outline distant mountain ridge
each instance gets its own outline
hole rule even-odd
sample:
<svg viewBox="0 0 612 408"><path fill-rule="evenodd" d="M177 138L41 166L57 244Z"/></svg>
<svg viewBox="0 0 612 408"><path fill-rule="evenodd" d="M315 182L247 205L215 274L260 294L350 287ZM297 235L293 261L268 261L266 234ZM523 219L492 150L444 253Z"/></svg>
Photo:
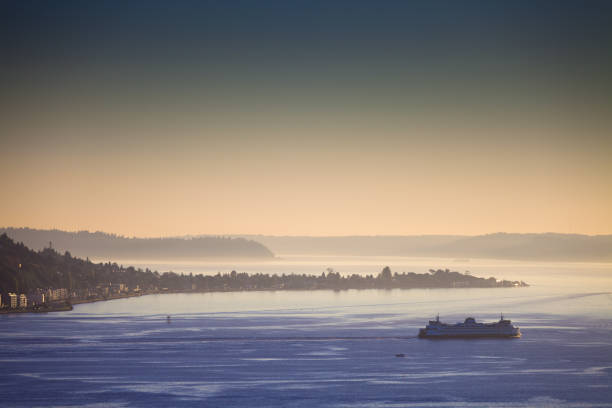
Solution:
<svg viewBox="0 0 612 408"><path fill-rule="evenodd" d="M298 236L242 235L219 236L205 235L159 238L131 238L100 232L69 232L57 230L41 230L26 228L0 228L0 234L5 233L17 242L22 242L29 247L38 250L48 247L51 242L54 249L62 252L67 250L76 256L109 260L142 259L253 258L273 258L274 254L287 255L337 255L441 257L450 258L481 258L514 260L612 262L612 235L592 235L549 233L497 233L475 236L447 235L392 236Z"/></svg>
<svg viewBox="0 0 612 408"><path fill-rule="evenodd" d="M212 236L189 238L130 238L102 232L90 232L86 231L72 232L57 230L42 230L26 228L0 228L0 234L4 233L17 242L22 242L27 246L35 250L40 250L51 245L56 250L60 252L68 251L73 255L84 258L88 257L107 260L124 259L189 259L212 258L271 258L275 255L262 244L246 238Z"/></svg>
<svg viewBox="0 0 612 408"><path fill-rule="evenodd" d="M548 233L530 233L526 234L510 233L495 233L478 236L442 235L403 236L349 236L327 237L291 236L237 235L237 236L256 240L265 245L277 254L324 255L404 256L466 258L483 258L515 260L564 261L578 261L603 262L612 261L612 235L591 235Z"/></svg>

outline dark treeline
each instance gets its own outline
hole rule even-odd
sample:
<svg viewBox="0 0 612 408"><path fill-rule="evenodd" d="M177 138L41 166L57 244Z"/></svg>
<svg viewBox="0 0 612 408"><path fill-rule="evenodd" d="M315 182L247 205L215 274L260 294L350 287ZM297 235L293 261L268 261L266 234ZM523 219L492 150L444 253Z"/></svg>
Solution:
<svg viewBox="0 0 612 408"><path fill-rule="evenodd" d="M493 277L486 279L447 270L430 270L429 273L419 274L411 272L407 273L392 273L389 267L385 267L379 274L365 276L354 274L344 276L330 269L320 275L278 275L238 273L234 270L229 274L219 274L212 276L203 276L199 275L193 278L197 288L206 291L253 290L285 289L283 290L312 290L321 289L344 290L350 289L437 288L472 287L501 287L528 286L524 282L498 281Z"/></svg>
<svg viewBox="0 0 612 408"><path fill-rule="evenodd" d="M526 285L522 282L498 281L493 277L486 279L447 270L432 270L428 273L392 273L389 267L385 267L380 274L363 276L354 274L346 277L330 269L320 275L279 275L238 273L234 271L228 274L218 274L213 276L195 275L184 275L171 272L162 273L130 267L125 268L114 263L95 263L74 257L68 252L62 254L48 247L38 252L30 249L21 243L16 243L5 234L0 237L0 292L26 292L41 288L67 288L75 291L113 283L125 283L130 289L139 286L142 290L167 291L231 291L254 290L300 290L331 289L335 290L379 288L441 288L464 287L508 287Z"/></svg>
<svg viewBox="0 0 612 408"><path fill-rule="evenodd" d="M150 260L161 259L227 257L246 257L259 258L271 257L275 255L263 245L250 239L210 236L189 238L131 238L100 232L90 232L86 231L70 232L55 230L41 230L26 228L0 228L0 233L5 233L15 241L22 242L32 249L40 250L51 246L60 252L68 251L76 256L109 259L146 259Z"/></svg>

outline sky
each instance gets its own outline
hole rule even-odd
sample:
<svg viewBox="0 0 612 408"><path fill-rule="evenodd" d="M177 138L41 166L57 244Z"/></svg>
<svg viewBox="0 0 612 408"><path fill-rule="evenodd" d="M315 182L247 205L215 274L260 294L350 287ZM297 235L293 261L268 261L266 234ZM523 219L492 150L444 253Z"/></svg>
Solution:
<svg viewBox="0 0 612 408"><path fill-rule="evenodd" d="M0 2L0 226L102 231L142 237L194 234L343 235L478 234L496 232L552 232L612 234L612 2L518 1L507 2L403 1L149 1L16 1Z"/></svg>

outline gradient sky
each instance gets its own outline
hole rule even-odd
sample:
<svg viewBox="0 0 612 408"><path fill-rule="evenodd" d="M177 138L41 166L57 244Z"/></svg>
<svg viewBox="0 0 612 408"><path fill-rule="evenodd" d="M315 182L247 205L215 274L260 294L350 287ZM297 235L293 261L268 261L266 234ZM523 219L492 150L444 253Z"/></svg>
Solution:
<svg viewBox="0 0 612 408"><path fill-rule="evenodd" d="M494 232L541 232L612 233L612 2L513 1L509 2L214 1L140 2L25 1L3 1L0 6L0 184L0 226L100 230L134 236L249 233L284 235L415 234L476 234Z"/></svg>

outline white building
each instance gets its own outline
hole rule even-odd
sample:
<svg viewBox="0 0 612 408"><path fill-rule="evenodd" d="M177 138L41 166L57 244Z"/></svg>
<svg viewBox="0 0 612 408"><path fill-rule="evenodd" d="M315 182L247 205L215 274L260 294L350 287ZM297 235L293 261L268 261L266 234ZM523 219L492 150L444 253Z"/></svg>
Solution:
<svg viewBox="0 0 612 408"><path fill-rule="evenodd" d="M11 308L17 308L17 295L14 293L8 293L9 299L10 299L9 306Z"/></svg>
<svg viewBox="0 0 612 408"><path fill-rule="evenodd" d="M58 289L48 289L46 294L47 296L46 297L48 301L56 301L66 299L68 298L68 292L66 288L60 288Z"/></svg>
<svg viewBox="0 0 612 408"><path fill-rule="evenodd" d="M27 297L25 294L20 294L19 299L19 306L20 308L24 308L27 307L28 302Z"/></svg>

